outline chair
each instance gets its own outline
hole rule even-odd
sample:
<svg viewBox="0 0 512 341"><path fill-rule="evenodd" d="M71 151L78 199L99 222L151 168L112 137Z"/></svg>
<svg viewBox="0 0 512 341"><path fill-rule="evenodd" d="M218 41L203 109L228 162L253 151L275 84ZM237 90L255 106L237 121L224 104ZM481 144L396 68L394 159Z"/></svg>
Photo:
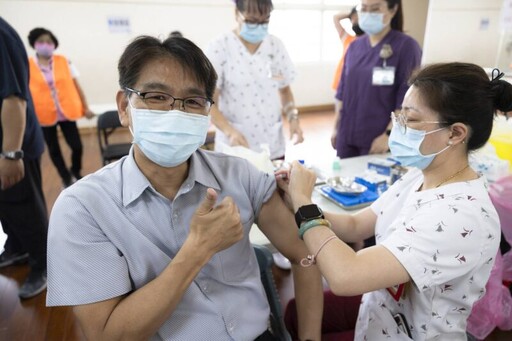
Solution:
<svg viewBox="0 0 512 341"><path fill-rule="evenodd" d="M285 326L283 318L283 313L279 296L274 280L271 269L272 269L273 261L272 253L264 246L252 244L253 248L255 252L260 270L261 281L262 281L270 307L270 324L271 330L275 337L284 341L291 341L292 339Z"/></svg>
<svg viewBox="0 0 512 341"><path fill-rule="evenodd" d="M97 132L100 151L100 154L102 158L103 166L128 154L131 147L131 143L109 143L109 137L116 129L122 127L116 109L111 111L106 111L98 117L97 124Z"/></svg>

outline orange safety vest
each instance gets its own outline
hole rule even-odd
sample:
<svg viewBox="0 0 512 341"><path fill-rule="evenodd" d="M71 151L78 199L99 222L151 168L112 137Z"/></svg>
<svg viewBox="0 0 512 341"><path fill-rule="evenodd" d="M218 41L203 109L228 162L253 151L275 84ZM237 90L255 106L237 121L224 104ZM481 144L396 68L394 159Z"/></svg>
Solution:
<svg viewBox="0 0 512 341"><path fill-rule="evenodd" d="M357 38L356 36L352 36L347 34L343 42L343 53L341 58L337 66L334 77L332 85L332 90L337 91L341 78L344 62L345 55L348 48L351 43Z"/></svg>
<svg viewBox="0 0 512 341"><path fill-rule="evenodd" d="M53 63L52 68L55 87L56 89L58 102L64 116L69 120L74 121L80 118L84 115L83 105L73 79L71 73L67 59L63 56L59 55L53 55ZM51 126L57 124L57 109L53 98L51 94L51 90L43 74L34 58L29 58L30 72L30 80L29 85L33 100L37 117L41 126Z"/></svg>

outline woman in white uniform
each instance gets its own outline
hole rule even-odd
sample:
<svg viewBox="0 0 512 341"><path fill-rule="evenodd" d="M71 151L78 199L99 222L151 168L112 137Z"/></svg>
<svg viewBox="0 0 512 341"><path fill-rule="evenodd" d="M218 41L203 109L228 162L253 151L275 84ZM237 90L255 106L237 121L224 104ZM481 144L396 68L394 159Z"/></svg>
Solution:
<svg viewBox="0 0 512 341"><path fill-rule="evenodd" d="M287 192L298 218L299 231L312 255L303 261L304 266L316 263L327 280L332 291L339 296L351 296L363 294L355 329L355 340L382 340L386 338L394 340L465 340L467 320L473 305L485 292L485 288L500 243L500 226L498 216L489 197L485 179L470 168L467 153L484 146L490 135L496 110L509 111L512 107L512 85L500 79L503 75L495 68L491 81L482 68L474 64L458 63L429 65L413 75L400 112L392 113L393 126L389 139L390 153L404 165L414 167L381 196L372 206L354 215L318 212L310 199L315 181L315 174L296 163L292 164L289 183L278 179L280 187ZM344 243L365 239L375 234L377 245L355 252ZM324 312L324 319L329 319L329 312ZM338 306L344 305L341 297Z"/></svg>
<svg viewBox="0 0 512 341"><path fill-rule="evenodd" d="M294 99L290 86L295 77L295 69L283 44L277 37L268 34L268 26L273 5L271 0L236 0L235 16L237 24L235 29L222 35L211 42L205 52L218 73L218 82L214 100L217 105L212 106L211 117L216 127L215 150L221 150L223 144L234 146L239 145L247 147L260 153L262 144L268 145L271 159L283 159L285 154L285 140L283 132L282 115L290 122L290 137L297 143L303 142L303 133L299 124L298 111L295 106Z"/></svg>

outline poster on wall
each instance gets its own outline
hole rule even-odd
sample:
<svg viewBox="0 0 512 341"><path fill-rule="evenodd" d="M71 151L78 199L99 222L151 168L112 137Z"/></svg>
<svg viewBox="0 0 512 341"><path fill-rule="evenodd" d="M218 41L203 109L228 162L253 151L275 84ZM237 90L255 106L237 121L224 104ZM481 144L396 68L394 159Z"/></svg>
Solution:
<svg viewBox="0 0 512 341"><path fill-rule="evenodd" d="M500 21L500 26L503 31L508 32L512 32L512 0L503 0L503 5L501 10Z"/></svg>
<svg viewBox="0 0 512 341"><path fill-rule="evenodd" d="M131 30L130 19L127 17L112 16L107 18L109 32L112 33L131 33Z"/></svg>

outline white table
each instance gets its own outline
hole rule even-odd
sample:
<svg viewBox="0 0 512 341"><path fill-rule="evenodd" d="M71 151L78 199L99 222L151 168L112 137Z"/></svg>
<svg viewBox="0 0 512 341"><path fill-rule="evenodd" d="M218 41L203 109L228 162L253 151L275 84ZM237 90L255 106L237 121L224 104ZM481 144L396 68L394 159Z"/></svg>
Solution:
<svg viewBox="0 0 512 341"><path fill-rule="evenodd" d="M368 161L376 158L385 159L391 155L385 154L383 155L367 155L344 159L341 160L341 170L339 175L345 177L352 177L363 174L366 169ZM325 211L340 213L354 213L359 210L351 210L349 211L342 208L323 196L314 189L312 197L313 202L320 206ZM260 245L269 246L270 242L257 226L254 224L251 229L249 236L251 243ZM326 174L330 174L330 169L329 167L332 160L321 160L318 162L312 164L314 170L318 170Z"/></svg>

